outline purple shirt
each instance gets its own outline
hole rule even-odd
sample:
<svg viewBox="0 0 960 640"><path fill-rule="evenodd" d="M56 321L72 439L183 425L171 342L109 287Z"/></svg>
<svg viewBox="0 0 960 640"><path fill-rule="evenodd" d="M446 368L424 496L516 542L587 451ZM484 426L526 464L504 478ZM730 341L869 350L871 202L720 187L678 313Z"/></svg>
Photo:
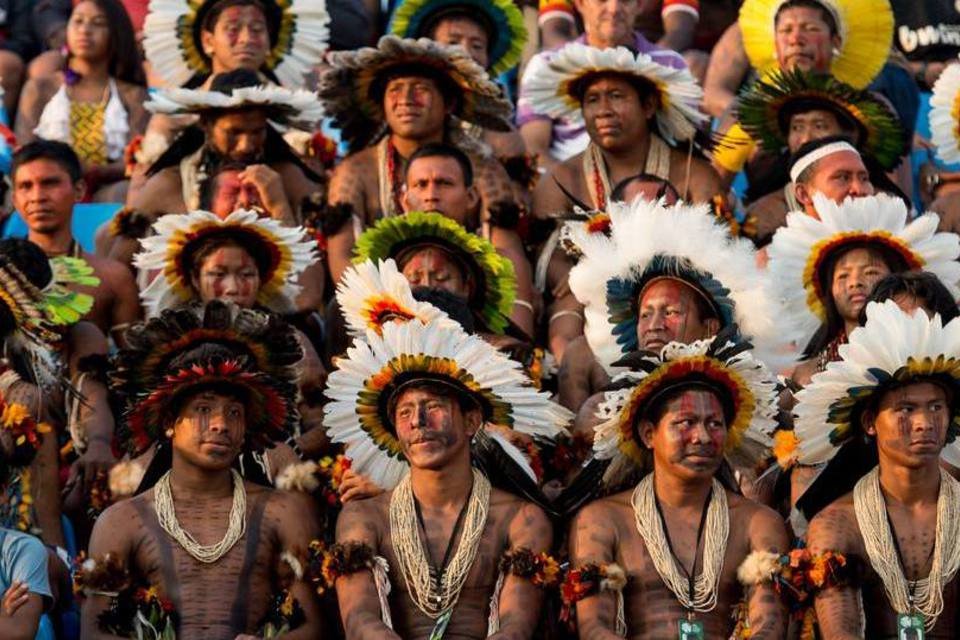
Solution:
<svg viewBox="0 0 960 640"><path fill-rule="evenodd" d="M542 51L534 55L528 63L521 81L517 110L517 126L521 128L525 123L537 120L552 120L553 124L550 151L551 155L559 161L563 161L583 151L589 142L589 137L582 121L572 122L566 118L551 118L545 114L537 112L533 109L527 93L526 80L544 68L557 53L558 49ZM686 64L681 55L672 50L662 48L650 42L639 32L634 32L634 51L649 55L656 62L674 68L686 68ZM579 43L586 43L585 34L575 40Z"/></svg>

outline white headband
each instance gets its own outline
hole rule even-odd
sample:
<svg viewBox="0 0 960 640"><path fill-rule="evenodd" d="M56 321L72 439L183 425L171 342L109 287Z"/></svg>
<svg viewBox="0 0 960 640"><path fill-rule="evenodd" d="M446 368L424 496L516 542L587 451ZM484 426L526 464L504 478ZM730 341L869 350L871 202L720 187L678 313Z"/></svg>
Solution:
<svg viewBox="0 0 960 640"><path fill-rule="evenodd" d="M798 159L793 165L790 170L790 177L792 182L796 182L801 173L817 161L829 155L843 151L851 151L855 153L859 156L859 151L852 145L845 141L837 141L815 149Z"/></svg>

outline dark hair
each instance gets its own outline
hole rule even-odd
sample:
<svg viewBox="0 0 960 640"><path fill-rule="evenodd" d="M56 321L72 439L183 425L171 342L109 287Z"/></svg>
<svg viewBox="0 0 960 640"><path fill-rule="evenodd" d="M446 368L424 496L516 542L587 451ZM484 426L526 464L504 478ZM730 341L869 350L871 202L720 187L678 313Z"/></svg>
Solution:
<svg viewBox="0 0 960 640"><path fill-rule="evenodd" d="M864 248L876 253L881 257L892 273L907 272L908 266L903 257L891 249L874 243L854 242L843 246L829 255L823 262L819 272L816 276L819 280L820 290L826 293L825 307L826 319L817 330L805 348L801 357L807 359L814 357L826 348L844 329L845 323L837 308L831 292L834 272L836 265L840 258L853 250Z"/></svg>
<svg viewBox="0 0 960 640"><path fill-rule="evenodd" d="M810 153L822 147L839 142L846 142L858 149L857 145L849 136L843 135L835 135L808 141L791 154L788 160L788 170L791 170L797 162ZM821 161L817 160L801 172L796 181L798 183L806 183L810 181L814 172Z"/></svg>
<svg viewBox="0 0 960 640"><path fill-rule="evenodd" d="M373 102L381 105L388 85L394 79L406 77L423 78L432 81L437 87L443 98L446 107L456 113L462 98L462 91L448 75L422 63L408 62L394 65L382 72L371 82L368 95Z"/></svg>
<svg viewBox="0 0 960 640"><path fill-rule="evenodd" d="M392 393L387 401L387 408L390 425L395 428L395 419L396 405L401 394L408 390L421 390L456 401L462 413L479 410L483 414L483 409L479 402L464 389L462 390L452 383L445 383L439 379L425 378L410 381L403 384Z"/></svg>
<svg viewBox="0 0 960 640"><path fill-rule="evenodd" d="M11 264L15 267L38 289L42 289L48 285L54 276L47 257L39 246L23 238L7 238L0 241L0 264L7 263ZM11 310L6 303L0 301L0 336L5 337L11 333L16 327L16 321Z"/></svg>
<svg viewBox="0 0 960 640"><path fill-rule="evenodd" d="M877 283L866 302L882 302L903 295L911 297L923 302L925 307L934 313L939 314L944 325L960 315L960 309L947 288L937 276L929 272L919 271L908 271L888 275ZM859 324L863 326L866 322L866 304L859 317Z"/></svg>
<svg viewBox="0 0 960 640"><path fill-rule="evenodd" d="M788 135L790 130L790 121L793 116L815 110L826 111L834 115L838 122L843 136L856 140L855 146L858 146L869 137L866 128L849 113L831 102L814 98L800 98L791 101L781 107L777 115L778 126L784 135Z"/></svg>
<svg viewBox="0 0 960 640"><path fill-rule="evenodd" d="M651 182L660 185L657 195L658 199L664 196L668 193L672 193L676 200L681 200L680 194L671 182L654 174L644 173L642 172L635 175L627 177L619 182L613 189L610 196L611 200L623 200L624 193L629 185L634 182Z"/></svg>
<svg viewBox="0 0 960 640"><path fill-rule="evenodd" d="M203 17L200 24L202 30L208 32L213 32L220 17L227 8L237 7L252 6L258 8L263 14L268 26L268 30L271 43L275 42L277 25L274 12L269 11L265 3L260 0L213 0L209 9Z"/></svg>
<svg viewBox="0 0 960 640"><path fill-rule="evenodd" d="M436 30L442 21L449 20L466 20L476 24L486 33L488 40L488 51L492 50L500 36L494 24L483 11L479 11L463 6L455 6L448 9L441 9L436 11L421 23L421 27L417 31L416 37L427 37L434 40Z"/></svg>
<svg viewBox="0 0 960 640"><path fill-rule="evenodd" d="M460 167L462 172L465 187L472 187L474 178L472 164L468 156L461 150L454 146L442 143L429 143L417 149L410 157L407 162L406 166L408 171L415 160L423 158L438 157L450 158L456 161Z"/></svg>
<svg viewBox="0 0 960 640"><path fill-rule="evenodd" d="M729 393L719 388L715 383L694 379L680 381L655 394L649 401L641 419L645 419L656 425L666 413L668 404L686 391L706 391L714 395L722 406L728 428L735 417L734 405Z"/></svg>
<svg viewBox="0 0 960 640"><path fill-rule="evenodd" d="M788 0L780 5L776 12L774 20L774 28L775 28L783 11L793 8L812 8L820 11L823 20L827 25L831 36L838 34L838 26L832 12L823 4L817 0Z"/></svg>
<svg viewBox="0 0 960 640"><path fill-rule="evenodd" d="M141 56L134 35L134 29L128 13L122 4L117 0L88 0L95 4L105 16L108 24L109 39L108 44L108 72L110 76L124 82L141 86L146 86L146 78L143 68Z"/></svg>
<svg viewBox="0 0 960 640"><path fill-rule="evenodd" d="M247 252L255 262L260 278L264 277L270 267L271 259L262 244L258 242L248 241L238 233L218 233L203 240L188 255L184 255L181 259L189 261L190 272L193 278L198 278L202 264L213 252L225 247L237 247Z"/></svg>
<svg viewBox="0 0 960 640"><path fill-rule="evenodd" d="M69 145L60 141L37 139L22 146L14 153L12 162L11 175L15 184L17 172L21 166L39 160L48 160L56 163L68 174L72 182L80 181L83 177L81 164L77 155Z"/></svg>
<svg viewBox="0 0 960 640"><path fill-rule="evenodd" d="M413 288L412 293L416 300L429 303L435 306L445 313L468 333L475 333L476 329L475 321L470 308L468 300L447 290L431 287L420 286Z"/></svg>
<svg viewBox="0 0 960 640"><path fill-rule="evenodd" d="M242 68L232 70L217 74L211 77L209 88L210 91L217 91L228 95L232 93L235 89L260 86L265 83L258 74L253 70Z"/></svg>
<svg viewBox="0 0 960 640"><path fill-rule="evenodd" d="M599 72L585 74L570 84L568 91L573 96L582 104L585 95L590 86L601 80L610 78L626 82L634 88L641 103L650 97L658 95L659 90L653 82L633 75L614 71L601 71Z"/></svg>

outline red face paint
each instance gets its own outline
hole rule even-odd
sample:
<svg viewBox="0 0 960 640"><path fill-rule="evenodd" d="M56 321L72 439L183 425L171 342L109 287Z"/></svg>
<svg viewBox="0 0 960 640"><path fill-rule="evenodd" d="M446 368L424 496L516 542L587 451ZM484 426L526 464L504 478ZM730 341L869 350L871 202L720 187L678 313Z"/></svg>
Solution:
<svg viewBox="0 0 960 640"><path fill-rule="evenodd" d="M199 276L195 284L202 301L206 302L213 299L229 300L244 308L252 308L256 301L260 286L260 276L256 263L247 251L237 246L223 246L207 256L201 266Z"/></svg>
<svg viewBox="0 0 960 640"><path fill-rule="evenodd" d="M695 296L699 295L687 285L675 279L663 278L654 281L645 288L640 297L638 313L637 335L640 346L647 350L657 351L670 342L676 341L686 343L707 337L707 328L701 319Z"/></svg>

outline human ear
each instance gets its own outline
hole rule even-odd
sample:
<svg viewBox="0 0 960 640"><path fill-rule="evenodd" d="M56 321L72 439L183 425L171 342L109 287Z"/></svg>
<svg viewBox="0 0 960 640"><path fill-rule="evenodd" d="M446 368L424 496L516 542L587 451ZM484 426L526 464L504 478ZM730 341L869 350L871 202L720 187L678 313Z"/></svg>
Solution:
<svg viewBox="0 0 960 640"><path fill-rule="evenodd" d="M860 425L863 432L867 435L872 437L876 437L876 425L875 427L876 415L871 411L863 411L860 416Z"/></svg>
<svg viewBox="0 0 960 640"><path fill-rule="evenodd" d="M802 205L807 206L812 204L812 199L810 191L806 184L796 183L794 187L795 191L795 195L798 201Z"/></svg>
<svg viewBox="0 0 960 640"><path fill-rule="evenodd" d="M639 421L637 428L641 441L646 448L653 449L653 434L656 428L656 426L649 420L643 419Z"/></svg>

